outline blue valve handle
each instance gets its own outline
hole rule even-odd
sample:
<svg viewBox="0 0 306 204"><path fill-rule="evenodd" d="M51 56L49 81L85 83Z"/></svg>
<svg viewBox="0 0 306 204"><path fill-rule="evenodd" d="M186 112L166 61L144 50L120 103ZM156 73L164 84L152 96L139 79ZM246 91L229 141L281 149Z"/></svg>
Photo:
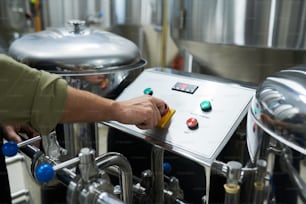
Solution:
<svg viewBox="0 0 306 204"><path fill-rule="evenodd" d="M47 163L42 164L38 165L36 169L35 170L35 179L41 183L46 183L50 181L55 177L56 171L72 166L74 166L79 163L80 159L77 157L71 159L55 165L53 167L51 164Z"/></svg>
<svg viewBox="0 0 306 204"><path fill-rule="evenodd" d="M42 183L46 183L50 181L54 178L55 174L55 169L54 171L53 166L47 163L43 164L42 164L37 167L35 171L35 176L38 182Z"/></svg>
<svg viewBox="0 0 306 204"><path fill-rule="evenodd" d="M41 140L41 137L39 136L35 136L37 137L34 137L25 141L18 143L18 144L12 141L8 141L8 142L2 145L2 151L3 155L10 157L15 156L19 150L19 148L27 145L37 141Z"/></svg>
<svg viewBox="0 0 306 204"><path fill-rule="evenodd" d="M18 144L12 141L10 141L2 145L2 151L3 155L10 157L15 156L17 153L19 149L18 145L16 145Z"/></svg>
<svg viewBox="0 0 306 204"><path fill-rule="evenodd" d="M164 162L163 165L164 172L168 174L172 171L172 167L170 163L166 162Z"/></svg>

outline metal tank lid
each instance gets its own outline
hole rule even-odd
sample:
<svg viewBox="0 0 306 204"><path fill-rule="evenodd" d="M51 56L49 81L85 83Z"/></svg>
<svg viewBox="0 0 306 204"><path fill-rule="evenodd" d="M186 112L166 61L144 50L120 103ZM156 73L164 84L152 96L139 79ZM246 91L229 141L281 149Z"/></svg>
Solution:
<svg viewBox="0 0 306 204"><path fill-rule="evenodd" d="M267 133L283 144L292 148L305 155L306 153L306 64L288 69L280 71L268 77L261 83L257 89L250 108L250 113L257 124Z"/></svg>
<svg viewBox="0 0 306 204"><path fill-rule="evenodd" d="M13 42L10 47L8 54L15 59L32 67L42 69L53 70L55 69L60 72L77 72L82 71L82 73L87 71L110 72L123 69L126 67L143 66L147 63L141 57L138 47L134 43L127 39L112 33L105 31L87 28L83 27L84 21L74 20L69 22L70 27L56 28L52 28L39 32L27 34Z"/></svg>

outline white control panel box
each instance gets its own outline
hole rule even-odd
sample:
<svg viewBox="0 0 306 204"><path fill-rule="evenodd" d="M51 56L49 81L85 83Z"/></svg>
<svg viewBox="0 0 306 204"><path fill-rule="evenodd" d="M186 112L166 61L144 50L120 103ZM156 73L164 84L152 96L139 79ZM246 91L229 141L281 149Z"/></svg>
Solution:
<svg viewBox="0 0 306 204"><path fill-rule="evenodd" d="M123 91L116 100L122 101L145 94L151 94L166 101L171 109L175 109L175 113L164 128L157 127L150 130L141 130L133 125L126 125L111 121L105 124L135 136L155 145L159 145L166 150L177 153L202 164L210 166L233 134L247 113L248 108L255 91L254 87L243 85L236 81L226 80L210 76L180 72L165 68L153 68L144 70L139 77Z"/></svg>

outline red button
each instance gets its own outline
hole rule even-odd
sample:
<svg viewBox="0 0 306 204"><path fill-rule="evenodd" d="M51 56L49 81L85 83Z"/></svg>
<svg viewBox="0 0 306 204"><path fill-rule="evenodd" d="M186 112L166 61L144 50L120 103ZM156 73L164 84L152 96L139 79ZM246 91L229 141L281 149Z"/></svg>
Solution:
<svg viewBox="0 0 306 204"><path fill-rule="evenodd" d="M187 125L189 129L193 130L198 128L198 123L197 119L193 118L189 118L186 122Z"/></svg>

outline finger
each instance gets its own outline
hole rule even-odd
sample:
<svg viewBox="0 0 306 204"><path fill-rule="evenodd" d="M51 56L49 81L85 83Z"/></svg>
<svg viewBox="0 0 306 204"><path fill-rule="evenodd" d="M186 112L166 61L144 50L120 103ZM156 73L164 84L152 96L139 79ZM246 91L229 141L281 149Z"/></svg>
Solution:
<svg viewBox="0 0 306 204"><path fill-rule="evenodd" d="M154 108L150 111L151 113L152 114L147 115L145 119L143 119L143 122L139 124L135 125L139 128L142 129L149 129L155 127L158 122L161 117L159 112L157 108L156 107L152 107Z"/></svg>
<svg viewBox="0 0 306 204"><path fill-rule="evenodd" d="M21 127L24 132L30 137L38 136L40 134L34 130L34 129L29 126L23 126Z"/></svg>
<svg viewBox="0 0 306 204"><path fill-rule="evenodd" d="M159 107L159 109L161 116L163 116L169 111L169 107L166 103L162 106L164 107Z"/></svg>
<svg viewBox="0 0 306 204"><path fill-rule="evenodd" d="M142 123L135 126L139 128L139 129L143 129L143 130L151 128L146 124L148 123Z"/></svg>
<svg viewBox="0 0 306 204"><path fill-rule="evenodd" d="M15 129L11 126L7 126L5 129L6 133L6 138L9 140L13 141L17 143L22 142L22 140L20 136L16 133Z"/></svg>
<svg viewBox="0 0 306 204"><path fill-rule="evenodd" d="M165 115L168 111L169 110L169 106L162 100L154 98L157 100L154 101L156 106L158 109L161 116Z"/></svg>
<svg viewBox="0 0 306 204"><path fill-rule="evenodd" d="M147 119L145 120L148 127L151 128L155 126L161 118L161 114L159 109L156 105L156 104L153 103L150 107L151 108L150 113L147 117Z"/></svg>

